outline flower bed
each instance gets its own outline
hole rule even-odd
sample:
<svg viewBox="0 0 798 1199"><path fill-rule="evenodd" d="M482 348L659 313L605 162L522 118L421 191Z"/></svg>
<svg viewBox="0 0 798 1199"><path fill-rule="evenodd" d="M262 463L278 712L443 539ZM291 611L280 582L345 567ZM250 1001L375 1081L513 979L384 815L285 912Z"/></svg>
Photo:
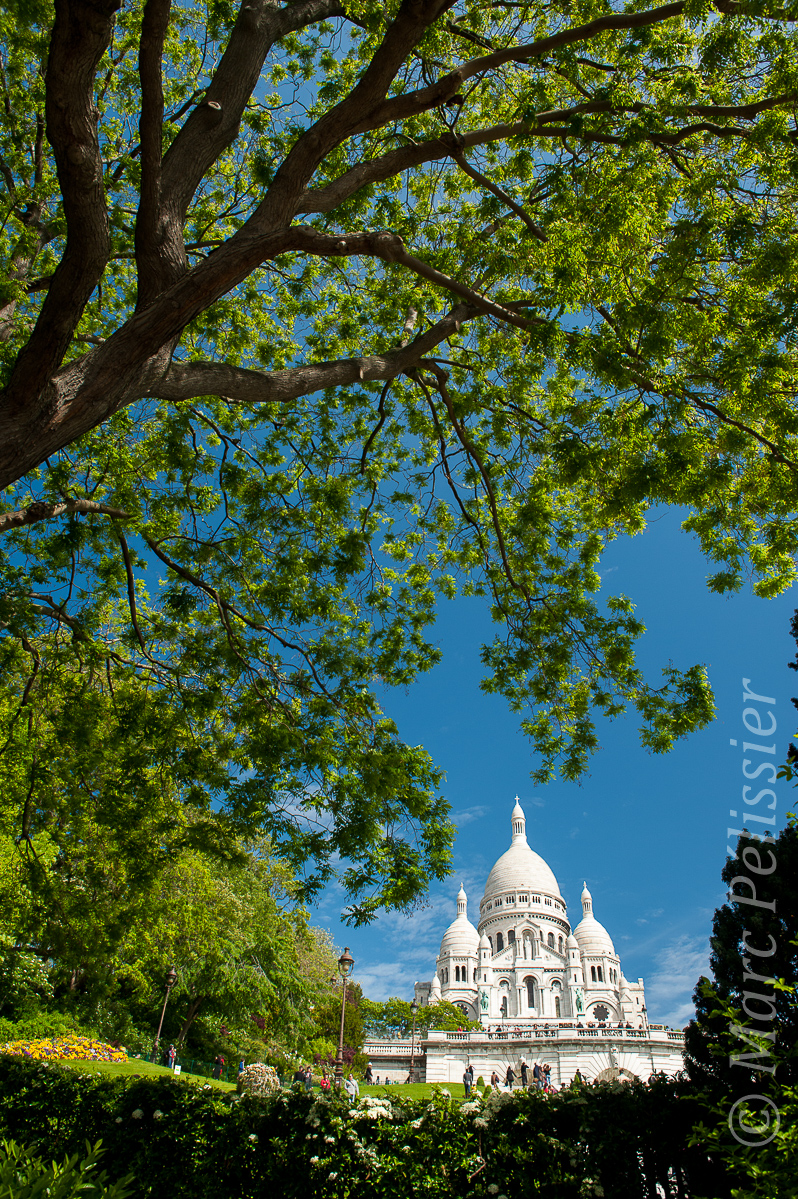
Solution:
<svg viewBox="0 0 798 1199"><path fill-rule="evenodd" d="M127 1062L128 1058L126 1051L85 1036L76 1035L32 1040L20 1040L0 1044L0 1053L37 1060L63 1061L88 1060L119 1062Z"/></svg>

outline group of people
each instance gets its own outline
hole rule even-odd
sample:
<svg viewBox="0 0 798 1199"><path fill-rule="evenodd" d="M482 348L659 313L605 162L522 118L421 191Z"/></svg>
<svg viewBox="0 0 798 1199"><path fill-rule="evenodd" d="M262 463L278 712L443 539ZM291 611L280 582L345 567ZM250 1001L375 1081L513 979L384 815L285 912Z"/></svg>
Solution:
<svg viewBox="0 0 798 1199"><path fill-rule="evenodd" d="M531 1069L531 1080L529 1065L522 1059L519 1069L521 1086L530 1089L534 1088L548 1091L552 1090L551 1079L551 1066L547 1063L540 1064L536 1062ZM469 1063L466 1068L463 1077L465 1097L469 1098L474 1082L474 1069L473 1064ZM506 1070L503 1085L512 1092L517 1075L511 1063ZM498 1072L494 1069L491 1074L490 1084L493 1089L498 1091L502 1084L502 1080Z"/></svg>

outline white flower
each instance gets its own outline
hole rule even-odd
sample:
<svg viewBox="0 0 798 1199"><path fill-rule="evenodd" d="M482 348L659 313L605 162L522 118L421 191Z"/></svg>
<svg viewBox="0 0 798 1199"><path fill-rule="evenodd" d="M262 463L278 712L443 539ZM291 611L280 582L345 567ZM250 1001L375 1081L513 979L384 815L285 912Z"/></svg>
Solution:
<svg viewBox="0 0 798 1199"><path fill-rule="evenodd" d="M447 1098L451 1098L451 1094L448 1089L442 1088L440 1092L441 1095Z"/></svg>
<svg viewBox="0 0 798 1199"><path fill-rule="evenodd" d="M325 1143L332 1144L336 1143L335 1142L335 1137L328 1135L324 1137L324 1138Z"/></svg>
<svg viewBox="0 0 798 1199"><path fill-rule="evenodd" d="M488 1193L493 1195L497 1195L499 1191L499 1188L497 1184L490 1184L487 1188Z"/></svg>
<svg viewBox="0 0 798 1199"><path fill-rule="evenodd" d="M314 1156L310 1158L310 1163L316 1165L314 1164L318 1164L319 1160L319 1156Z"/></svg>
<svg viewBox="0 0 798 1199"><path fill-rule="evenodd" d="M257 1142L258 1139L257 1134L251 1133L253 1134L249 1134L248 1139L251 1142Z"/></svg>
<svg viewBox="0 0 798 1199"><path fill-rule="evenodd" d="M488 1124L488 1120L483 1117L477 1117L473 1122L474 1128L479 1129L487 1129L489 1125Z"/></svg>
<svg viewBox="0 0 798 1199"><path fill-rule="evenodd" d="M153 1117L157 1120L163 1119L163 1111L156 1109L153 1114Z"/></svg>
<svg viewBox="0 0 798 1199"><path fill-rule="evenodd" d="M332 1181L336 1179L338 1177L337 1172L331 1172L328 1177L329 1180Z"/></svg>
<svg viewBox="0 0 798 1199"><path fill-rule="evenodd" d="M117 1117L115 1121L115 1123L119 1124L123 1122L123 1121L122 1117Z"/></svg>
<svg viewBox="0 0 798 1199"><path fill-rule="evenodd" d="M136 1109L131 1113L133 1119L142 1119L144 1114L142 1109Z"/></svg>
<svg viewBox="0 0 798 1199"><path fill-rule="evenodd" d="M460 1111L464 1113L472 1114L480 1110L481 1106L478 1102L466 1102L461 1105Z"/></svg>

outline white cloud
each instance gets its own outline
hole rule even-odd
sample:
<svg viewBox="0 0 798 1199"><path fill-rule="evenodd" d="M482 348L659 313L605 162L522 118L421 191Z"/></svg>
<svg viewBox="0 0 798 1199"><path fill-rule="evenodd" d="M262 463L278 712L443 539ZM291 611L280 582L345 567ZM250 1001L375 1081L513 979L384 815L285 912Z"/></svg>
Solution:
<svg viewBox="0 0 798 1199"><path fill-rule="evenodd" d="M683 935L669 945L662 947L655 955L656 970L646 979L646 996L649 1020L655 1023L666 1023L678 1028L683 1026L695 1015L691 997L700 976L709 974L709 946L706 937Z"/></svg>
<svg viewBox="0 0 798 1199"><path fill-rule="evenodd" d="M452 813L452 822L459 828L480 819L490 812L490 808L483 805L477 805L458 811Z"/></svg>

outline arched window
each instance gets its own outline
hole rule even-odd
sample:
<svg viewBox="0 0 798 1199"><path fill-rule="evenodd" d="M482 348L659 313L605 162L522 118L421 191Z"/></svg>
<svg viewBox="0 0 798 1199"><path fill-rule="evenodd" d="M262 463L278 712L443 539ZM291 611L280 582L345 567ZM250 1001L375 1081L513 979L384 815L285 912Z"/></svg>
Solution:
<svg viewBox="0 0 798 1199"><path fill-rule="evenodd" d="M591 966L591 979L592 983L597 981L596 976L596 970L595 966Z"/></svg>
<svg viewBox="0 0 798 1199"><path fill-rule="evenodd" d="M560 1019L561 1013L561 1005L559 996L555 996L555 1016Z"/></svg>
<svg viewBox="0 0 798 1199"><path fill-rule="evenodd" d="M560 937L558 937L558 952L563 955L563 939L560 935Z"/></svg>
<svg viewBox="0 0 798 1199"><path fill-rule="evenodd" d="M488 938L490 946L491 954L493 953L493 938L489 934Z"/></svg>
<svg viewBox="0 0 798 1199"><path fill-rule="evenodd" d="M602 967L600 966L597 969L598 982L603 982L603 980Z"/></svg>
<svg viewBox="0 0 798 1199"><path fill-rule="evenodd" d="M503 949L503 937L501 932L496 933L496 945L497 953Z"/></svg>
<svg viewBox="0 0 798 1199"><path fill-rule="evenodd" d="M458 982L460 981L460 970L459 966L455 966L455 981Z"/></svg>
<svg viewBox="0 0 798 1199"><path fill-rule="evenodd" d="M508 932L508 945L514 944L515 940L515 930L511 928Z"/></svg>
<svg viewBox="0 0 798 1199"><path fill-rule="evenodd" d="M536 993L535 980L530 975L525 979L525 983L527 992L527 1004L529 1008L536 1008Z"/></svg>
<svg viewBox="0 0 798 1199"><path fill-rule="evenodd" d="M472 980L475 984L477 980L477 972L476 968L473 972L473 976Z"/></svg>
<svg viewBox="0 0 798 1199"><path fill-rule="evenodd" d="M555 942L553 933L549 933L547 939L547 943L550 948L554 949Z"/></svg>

